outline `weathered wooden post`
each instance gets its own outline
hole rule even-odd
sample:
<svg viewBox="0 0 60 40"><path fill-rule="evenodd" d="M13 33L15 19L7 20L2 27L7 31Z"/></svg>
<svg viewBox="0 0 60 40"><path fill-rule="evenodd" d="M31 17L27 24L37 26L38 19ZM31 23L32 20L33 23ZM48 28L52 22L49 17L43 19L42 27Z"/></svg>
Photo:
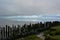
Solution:
<svg viewBox="0 0 60 40"><path fill-rule="evenodd" d="M2 28L1 30L1 40L2 40Z"/></svg>
<svg viewBox="0 0 60 40"><path fill-rule="evenodd" d="M9 30L9 25L8 27L8 31L7 36L8 34L8 38L9 40L9 35L10 31Z"/></svg>
<svg viewBox="0 0 60 40"><path fill-rule="evenodd" d="M7 28L8 30L8 26L6 24L6 40L8 36L8 32L7 34L8 31Z"/></svg>

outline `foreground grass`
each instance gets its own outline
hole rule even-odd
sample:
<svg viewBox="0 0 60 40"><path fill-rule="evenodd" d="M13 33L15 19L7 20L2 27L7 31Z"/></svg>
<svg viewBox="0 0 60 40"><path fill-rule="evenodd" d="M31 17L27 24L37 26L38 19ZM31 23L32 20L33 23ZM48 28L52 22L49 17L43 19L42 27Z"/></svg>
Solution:
<svg viewBox="0 0 60 40"><path fill-rule="evenodd" d="M49 29L49 31L46 32L49 33L47 35L49 35L46 37L46 40L50 39L50 40L60 40L60 26L55 26L55 27L52 27ZM50 31L50 32L49 32Z"/></svg>
<svg viewBox="0 0 60 40"><path fill-rule="evenodd" d="M20 38L16 40L43 40L35 35L31 35L24 38Z"/></svg>
<svg viewBox="0 0 60 40"><path fill-rule="evenodd" d="M56 32L60 32L60 26L55 26L57 27L52 27L52 29L56 29Z"/></svg>
<svg viewBox="0 0 60 40"><path fill-rule="evenodd" d="M60 35L51 36L55 39L58 40L60 40Z"/></svg>
<svg viewBox="0 0 60 40"><path fill-rule="evenodd" d="M53 39L60 40L60 26L55 26L57 27L52 27L52 29L56 29L55 33L57 33L57 34L51 37L55 38Z"/></svg>

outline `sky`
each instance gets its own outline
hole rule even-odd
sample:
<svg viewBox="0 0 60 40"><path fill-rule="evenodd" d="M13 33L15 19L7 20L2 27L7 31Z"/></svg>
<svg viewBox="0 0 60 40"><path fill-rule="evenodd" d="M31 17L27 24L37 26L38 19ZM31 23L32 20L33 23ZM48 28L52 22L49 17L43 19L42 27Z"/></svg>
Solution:
<svg viewBox="0 0 60 40"><path fill-rule="evenodd" d="M0 16L5 15L3 16L8 15L60 15L60 0L0 0Z"/></svg>

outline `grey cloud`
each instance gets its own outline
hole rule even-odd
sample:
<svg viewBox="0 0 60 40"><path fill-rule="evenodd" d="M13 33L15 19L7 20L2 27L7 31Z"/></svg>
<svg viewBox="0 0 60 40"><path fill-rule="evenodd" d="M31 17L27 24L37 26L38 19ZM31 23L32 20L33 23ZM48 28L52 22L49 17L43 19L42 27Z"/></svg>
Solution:
<svg viewBox="0 0 60 40"><path fill-rule="evenodd" d="M0 15L38 15L49 14L47 15L52 14L57 14L55 13L59 14L60 12L60 0L0 0L0 7L1 5L0 10Z"/></svg>

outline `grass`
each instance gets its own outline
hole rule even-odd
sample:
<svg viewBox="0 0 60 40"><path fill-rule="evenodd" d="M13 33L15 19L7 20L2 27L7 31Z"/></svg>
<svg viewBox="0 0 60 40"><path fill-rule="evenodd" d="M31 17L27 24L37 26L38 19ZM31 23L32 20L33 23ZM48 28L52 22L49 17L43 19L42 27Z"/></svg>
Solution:
<svg viewBox="0 0 60 40"><path fill-rule="evenodd" d="M58 40L60 40L60 35L51 36L55 39Z"/></svg>
<svg viewBox="0 0 60 40"><path fill-rule="evenodd" d="M52 29L57 29L55 30L60 32L60 26L55 26L57 27L52 27Z"/></svg>
<svg viewBox="0 0 60 40"><path fill-rule="evenodd" d="M43 40L35 35L31 35L29 36L28 36L24 38L16 39L19 40Z"/></svg>
<svg viewBox="0 0 60 40"><path fill-rule="evenodd" d="M53 27L51 28L56 29L56 32L54 33L60 33L60 26L55 26L57 27ZM60 40L60 35L55 35L51 37L55 38L53 39Z"/></svg>
<svg viewBox="0 0 60 40"><path fill-rule="evenodd" d="M48 30L49 36L49 37L56 40L60 40L60 26L54 26L56 27L51 27L50 31L51 30L50 33ZM56 29L54 31L52 29ZM56 34L57 33L59 34ZM50 34L51 34L51 35L50 36Z"/></svg>

